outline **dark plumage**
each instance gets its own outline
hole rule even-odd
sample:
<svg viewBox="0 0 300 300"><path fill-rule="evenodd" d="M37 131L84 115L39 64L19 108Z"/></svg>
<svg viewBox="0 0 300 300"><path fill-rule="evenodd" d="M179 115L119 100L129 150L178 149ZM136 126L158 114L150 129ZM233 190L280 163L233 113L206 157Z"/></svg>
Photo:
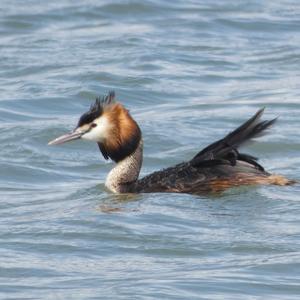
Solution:
<svg viewBox="0 0 300 300"><path fill-rule="evenodd" d="M268 121L259 121L264 111L264 108L262 108L251 118L235 130L227 135L226 137L213 143L202 150L193 158L194 163L205 160L211 160L220 158L224 158L230 161L233 159L233 166L235 160L243 157L239 155L237 150L239 146L262 133L266 129L272 125L276 120L278 118ZM256 158L247 155L248 159L252 160L256 160Z"/></svg>
<svg viewBox="0 0 300 300"><path fill-rule="evenodd" d="M81 116L78 122L77 127L83 126L83 125L91 123L93 120L101 116L105 107L109 105L114 102L115 97L115 93L114 91L110 91L108 95L101 97L97 97L95 101L96 102L91 105L90 109Z"/></svg>
<svg viewBox="0 0 300 300"><path fill-rule="evenodd" d="M189 161L177 165L151 174L137 181L133 190L136 192L176 192L196 194L200 194L208 192L216 192L221 191L229 187L247 184L288 184L293 182L286 179L281 176L271 176L271 174L265 171L261 165L257 163L257 158L247 154L239 153L238 149L242 144L259 135L266 129L270 127L277 120L263 121L259 121L265 109L261 109L255 115L242 125L222 139L215 142L206 147Z"/></svg>

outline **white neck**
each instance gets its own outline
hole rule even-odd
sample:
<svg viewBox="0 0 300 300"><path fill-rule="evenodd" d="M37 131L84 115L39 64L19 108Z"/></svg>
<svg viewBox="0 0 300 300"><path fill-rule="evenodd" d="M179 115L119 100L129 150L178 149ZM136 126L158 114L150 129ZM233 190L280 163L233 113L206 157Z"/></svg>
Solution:
<svg viewBox="0 0 300 300"><path fill-rule="evenodd" d="M141 140L135 152L130 155L121 161L117 163L117 164L109 173L106 179L105 185L110 190L115 193L126 193L131 192L131 190L138 178L140 170L142 165L143 153L143 141Z"/></svg>

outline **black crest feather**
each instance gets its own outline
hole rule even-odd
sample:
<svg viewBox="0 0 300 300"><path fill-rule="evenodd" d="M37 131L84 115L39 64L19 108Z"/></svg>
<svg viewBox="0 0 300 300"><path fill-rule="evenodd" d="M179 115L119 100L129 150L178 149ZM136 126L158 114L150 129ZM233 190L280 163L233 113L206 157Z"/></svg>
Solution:
<svg viewBox="0 0 300 300"><path fill-rule="evenodd" d="M89 111L85 112L80 118L77 127L79 127L85 124L89 124L90 123L95 119L101 116L103 112L104 107L114 102L115 97L115 93L114 91L110 91L107 95L101 97L97 97L95 101L90 107Z"/></svg>

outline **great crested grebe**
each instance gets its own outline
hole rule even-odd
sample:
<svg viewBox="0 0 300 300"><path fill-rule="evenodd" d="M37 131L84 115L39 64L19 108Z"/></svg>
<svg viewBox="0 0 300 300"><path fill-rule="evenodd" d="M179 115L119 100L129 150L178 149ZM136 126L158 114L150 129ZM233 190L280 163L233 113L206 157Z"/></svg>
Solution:
<svg viewBox="0 0 300 300"><path fill-rule="evenodd" d="M274 123L276 119L264 121L260 120L264 109L260 109L254 116L224 138L213 143L202 150L189 161L153 173L141 179L138 179L143 159L143 144L141 131L138 125L123 105L115 101L115 95L113 91L103 98L97 98L88 111L81 116L76 128L72 132L59 137L51 141L48 145L56 145L81 138L96 142L104 158L113 160L117 164L108 174L105 185L108 189L115 193L138 193L161 192L170 192L196 194L201 194L209 192L219 192L231 187L243 185L262 184L288 185L295 182L278 175L273 175L269 173L257 162L257 158L247 154L238 153L238 148L245 142L255 137Z"/></svg>

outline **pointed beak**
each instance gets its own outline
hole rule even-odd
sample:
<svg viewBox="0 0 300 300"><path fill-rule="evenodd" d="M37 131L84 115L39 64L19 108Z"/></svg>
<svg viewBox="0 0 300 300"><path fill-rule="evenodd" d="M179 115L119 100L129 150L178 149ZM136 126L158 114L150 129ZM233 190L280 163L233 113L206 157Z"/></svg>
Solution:
<svg viewBox="0 0 300 300"><path fill-rule="evenodd" d="M76 130L61 136L49 142L48 145L56 145L63 144L63 143L78 139L86 132L80 131L78 129Z"/></svg>

